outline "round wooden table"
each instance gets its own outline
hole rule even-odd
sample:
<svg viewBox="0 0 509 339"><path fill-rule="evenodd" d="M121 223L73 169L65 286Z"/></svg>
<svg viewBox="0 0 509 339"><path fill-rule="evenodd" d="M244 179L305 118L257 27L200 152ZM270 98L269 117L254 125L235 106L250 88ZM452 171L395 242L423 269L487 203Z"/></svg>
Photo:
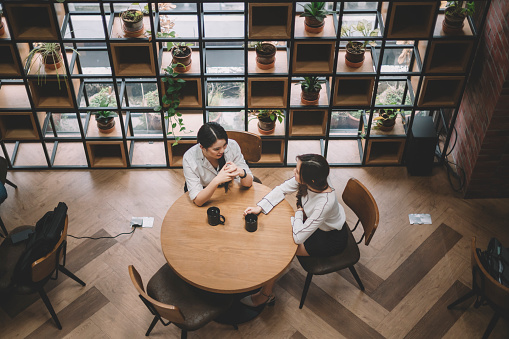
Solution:
<svg viewBox="0 0 509 339"><path fill-rule="evenodd" d="M169 209L162 223L161 236L162 251L169 264L180 277L191 284L205 290L220 293L238 293L254 290L281 273L291 262L296 252L297 246L293 240L290 218L295 212L285 199L267 215L261 213L258 217L258 231L251 233L246 231L243 211L250 206L255 206L271 189L258 183L254 183L249 190L233 183L226 194L223 187L217 189L208 203L199 208L189 198L188 193L182 195ZM224 225L210 226L207 221L207 209L212 206L219 207L226 220Z"/></svg>

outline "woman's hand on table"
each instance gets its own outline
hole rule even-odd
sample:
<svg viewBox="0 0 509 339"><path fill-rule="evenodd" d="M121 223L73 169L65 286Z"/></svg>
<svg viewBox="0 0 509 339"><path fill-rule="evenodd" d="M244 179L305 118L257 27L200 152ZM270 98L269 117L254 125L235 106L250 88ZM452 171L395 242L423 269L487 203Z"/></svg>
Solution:
<svg viewBox="0 0 509 339"><path fill-rule="evenodd" d="M260 206L257 206L253 207L249 207L244 211L243 215L246 216L248 214L260 214L262 212L262 208Z"/></svg>

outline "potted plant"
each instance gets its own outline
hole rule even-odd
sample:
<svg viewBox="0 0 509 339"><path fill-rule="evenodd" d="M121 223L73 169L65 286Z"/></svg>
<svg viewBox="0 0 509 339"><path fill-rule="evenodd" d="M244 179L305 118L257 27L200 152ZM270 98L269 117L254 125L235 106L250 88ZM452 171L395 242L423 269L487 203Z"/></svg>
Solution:
<svg viewBox="0 0 509 339"><path fill-rule="evenodd" d="M349 41L346 46L345 62L348 67L358 68L362 66L365 58L365 53L367 45L376 46L376 42L366 40L362 42L358 41ZM341 37L347 36L345 37L351 36L355 32L359 32L362 36L367 37L378 36L379 29L372 29L372 24L366 20L360 20L357 25L347 26L343 26L341 29Z"/></svg>
<svg viewBox="0 0 509 339"><path fill-rule="evenodd" d="M5 32L4 24L3 23L2 19L3 15L3 11L1 9L0 11L0 36L2 36Z"/></svg>
<svg viewBox="0 0 509 339"><path fill-rule="evenodd" d="M301 93L301 103L304 105L317 105L320 95L320 91L322 87L326 80L321 80L316 76L311 77L304 77L304 80L297 83L301 85L302 92Z"/></svg>
<svg viewBox="0 0 509 339"><path fill-rule="evenodd" d="M265 70L273 68L275 63L276 45L270 42L261 42L259 41L254 44L256 55L256 63L259 68Z"/></svg>
<svg viewBox="0 0 509 339"><path fill-rule="evenodd" d="M304 12L299 16L305 18L305 30L310 33L319 33L323 31L325 23L325 19L328 14L332 14L334 12L327 11L325 8L325 2L311 2L301 6L304 8Z"/></svg>
<svg viewBox="0 0 509 339"><path fill-rule="evenodd" d="M172 64L178 65L173 69L179 72L186 72L190 69L192 61L192 51L190 47L193 45L189 43L187 44L183 42L173 42L171 50L172 58Z"/></svg>
<svg viewBox="0 0 509 339"><path fill-rule="evenodd" d="M395 124L396 118L399 112L399 109L381 109L379 112L379 116L374 118L375 123L376 122L375 126L379 129L383 131L390 131L394 128Z"/></svg>
<svg viewBox="0 0 509 339"><path fill-rule="evenodd" d="M141 9L128 9L120 13L120 17L122 21L122 28L126 36L131 37L137 37L143 34L144 30L144 26L143 19L144 15ZM139 3L134 3L138 4L139 7Z"/></svg>
<svg viewBox="0 0 509 339"><path fill-rule="evenodd" d="M103 110L94 112L96 123L97 121L97 126L102 133L111 133L115 128L115 121L114 119L117 115L114 111ZM104 88L99 92L97 93L90 98L90 107L104 107L115 106L115 98L111 94L109 88Z"/></svg>
<svg viewBox="0 0 509 339"><path fill-rule="evenodd" d="M449 34L454 34L462 31L464 25L464 21L467 16L473 15L475 10L475 6L474 1L447 1L445 12L445 16L443 21L442 26L444 33Z"/></svg>
<svg viewBox="0 0 509 339"><path fill-rule="evenodd" d="M284 113L282 110L266 109L257 110L252 112L253 117L249 119L251 120L257 118L258 122L257 126L260 133L266 135L274 133L275 128L276 120L282 123L284 118Z"/></svg>

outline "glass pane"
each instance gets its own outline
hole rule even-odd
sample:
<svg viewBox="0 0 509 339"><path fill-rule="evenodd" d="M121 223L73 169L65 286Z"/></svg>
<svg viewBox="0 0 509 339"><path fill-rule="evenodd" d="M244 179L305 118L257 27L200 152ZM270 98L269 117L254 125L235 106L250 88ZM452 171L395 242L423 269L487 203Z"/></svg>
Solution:
<svg viewBox="0 0 509 339"><path fill-rule="evenodd" d="M333 111L331 117L331 126L330 135L357 135L358 133L360 119L363 112L362 110L355 110L353 111Z"/></svg>
<svg viewBox="0 0 509 339"><path fill-rule="evenodd" d="M160 20L161 32L169 33L169 32L173 31L176 33L176 37L182 38L189 37L195 38L198 37L198 30L197 17L193 15L160 15Z"/></svg>
<svg viewBox="0 0 509 339"><path fill-rule="evenodd" d="M159 11L184 12L195 12L197 11L197 7L196 3L159 3ZM153 10L155 8L154 4L153 6Z"/></svg>
<svg viewBox="0 0 509 339"><path fill-rule="evenodd" d="M309 3L311 2L297 2L296 13L301 13L304 11L303 8L304 5ZM332 11L333 9L333 2L326 2L325 7L326 10L328 10ZM339 10L339 5L337 6L338 10Z"/></svg>
<svg viewBox="0 0 509 339"><path fill-rule="evenodd" d="M376 16L371 14L361 14L357 15L343 15L342 30L347 30L348 33L347 36L373 36L372 34L376 27L375 26ZM374 36L380 36L380 32L376 33Z"/></svg>
<svg viewBox="0 0 509 339"><path fill-rule="evenodd" d="M288 156L287 160L288 164L296 164L296 156L299 155L311 153L316 154L321 154L321 149L320 140L288 140Z"/></svg>
<svg viewBox="0 0 509 339"><path fill-rule="evenodd" d="M152 113L150 112L137 112L135 113L131 112L131 118L134 136L148 135L159 134L159 136L162 136L162 130L163 130L161 118L161 114L157 112Z"/></svg>
<svg viewBox="0 0 509 339"><path fill-rule="evenodd" d="M205 37L244 37L244 15L204 15Z"/></svg>
<svg viewBox="0 0 509 339"><path fill-rule="evenodd" d="M122 100L122 106L133 107L154 107L158 105L158 100L157 87L156 83L136 83L130 82L126 84L127 103L126 101L125 94Z"/></svg>
<svg viewBox="0 0 509 339"><path fill-rule="evenodd" d="M409 44L409 48L385 48L384 53L381 71L384 72L410 72L410 63L414 50L412 45L413 41L397 41L395 45L405 45ZM380 53L380 49L377 49L377 52Z"/></svg>
<svg viewBox="0 0 509 339"><path fill-rule="evenodd" d="M405 96L405 100L404 105L411 105L412 103L407 89L406 94L405 93L405 81L380 81L378 87L375 105L402 105L404 94Z"/></svg>
<svg viewBox="0 0 509 339"><path fill-rule="evenodd" d="M72 30L75 38L98 38L103 39L105 38L102 19L100 15L70 15L70 21L72 24ZM66 30L65 34L65 38L71 38L71 34L70 23ZM110 22L109 21L109 15L106 16L106 23Z"/></svg>
<svg viewBox="0 0 509 339"><path fill-rule="evenodd" d="M244 72L244 50L216 50L208 49L206 52L206 73L235 74L242 73Z"/></svg>
<svg viewBox="0 0 509 339"><path fill-rule="evenodd" d="M69 3L68 6L69 6L69 10L71 13L74 12L100 12L100 5L98 4L90 3L92 4L84 3ZM109 12L109 6L104 6L104 8L105 12Z"/></svg>
<svg viewBox="0 0 509 339"><path fill-rule="evenodd" d="M377 8L378 2L345 2L344 9L347 10L376 10Z"/></svg>
<svg viewBox="0 0 509 339"><path fill-rule="evenodd" d="M82 107L115 107L117 106L112 83L85 83L85 89L84 93L82 93L80 105ZM88 101L88 106L86 103L85 96L87 97ZM107 104L107 106L103 106Z"/></svg>
<svg viewBox="0 0 509 339"><path fill-rule="evenodd" d="M245 94L245 89L244 82L207 82L207 97L209 106L244 106Z"/></svg>
<svg viewBox="0 0 509 339"><path fill-rule="evenodd" d="M242 3L205 3L204 2L203 7L205 11L222 11L235 10L239 11L240 10L244 10L244 4Z"/></svg>
<svg viewBox="0 0 509 339"><path fill-rule="evenodd" d="M80 50L79 53L80 53L79 57L82 68L83 74L89 74L102 75L104 74L109 75L111 74L111 70L107 51L84 51Z"/></svg>
<svg viewBox="0 0 509 339"><path fill-rule="evenodd" d="M359 149L359 140L330 140L328 146L327 162L332 163L349 164L356 163L360 164L361 162L360 154Z"/></svg>
<svg viewBox="0 0 509 339"><path fill-rule="evenodd" d="M209 112L209 122L216 122L220 124L226 130L236 130L243 131L245 130L244 125L244 111L239 111L237 112Z"/></svg>
<svg viewBox="0 0 509 339"><path fill-rule="evenodd" d="M76 113L52 113L51 115L55 126L55 130L58 137L81 137ZM50 123L46 132L46 137L53 137L53 129ZM82 126L84 126L86 115L87 114L83 113L81 115L82 122Z"/></svg>

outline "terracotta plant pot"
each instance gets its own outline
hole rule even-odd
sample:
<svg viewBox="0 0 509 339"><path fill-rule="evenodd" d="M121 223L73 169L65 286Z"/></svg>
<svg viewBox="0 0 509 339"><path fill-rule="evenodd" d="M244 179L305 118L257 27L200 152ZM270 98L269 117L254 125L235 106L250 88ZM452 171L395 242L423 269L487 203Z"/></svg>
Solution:
<svg viewBox="0 0 509 339"><path fill-rule="evenodd" d="M96 117L97 126L102 133L112 133L115 128L115 122L114 117L109 117L111 118L103 119L97 119Z"/></svg>
<svg viewBox="0 0 509 339"><path fill-rule="evenodd" d="M322 32L324 28L325 22L325 20L321 21L318 20L312 17L305 17L304 24L305 22L305 30L309 33L314 33L314 34Z"/></svg>
<svg viewBox="0 0 509 339"><path fill-rule="evenodd" d="M45 68L53 70L58 69L62 66L63 61L62 59L62 55L60 51L60 46L57 45L56 50L57 48L57 52L46 55L42 57Z"/></svg>
<svg viewBox="0 0 509 339"><path fill-rule="evenodd" d="M144 32L144 28L143 15L140 17L142 18L137 21L132 21L125 18L125 13L135 13L137 12L142 13L141 11L133 9L129 9L121 13L122 24L123 22L122 28L126 36L131 37L137 37L143 34Z"/></svg>
<svg viewBox="0 0 509 339"><path fill-rule="evenodd" d="M382 124L378 125L378 128L383 131L390 131L394 128L396 120L395 117L394 119L390 119L383 121L382 120Z"/></svg>
<svg viewBox="0 0 509 339"><path fill-rule="evenodd" d="M304 105L317 105L319 100L320 94L319 92L306 92L302 91L301 94L301 103Z"/></svg>
<svg viewBox="0 0 509 339"><path fill-rule="evenodd" d="M446 8L444 19L442 23L442 28L445 34L456 34L462 32L464 25L464 21L466 17L466 15L462 14L450 14L454 11L455 7L451 7L447 9Z"/></svg>
<svg viewBox="0 0 509 339"><path fill-rule="evenodd" d="M345 62L347 66L355 68L358 68L362 66L365 58L365 48L362 47L364 43L360 42L352 41L353 42L348 42L346 47Z"/></svg>
<svg viewBox="0 0 509 339"><path fill-rule="evenodd" d="M265 135L272 134L274 133L276 121L273 121L269 119L269 121L263 121L259 119L258 122L257 126L260 133Z"/></svg>
<svg viewBox="0 0 509 339"><path fill-rule="evenodd" d="M192 61L192 51L190 47L189 46L179 47L184 50L184 55L178 56L174 56L175 47L172 47L170 51L171 51L173 57L172 62L174 64L178 63L183 64L176 67L175 68L176 71L181 72L186 72L190 69Z"/></svg>
<svg viewBox="0 0 509 339"><path fill-rule="evenodd" d="M273 68L275 63L275 58L276 52L277 50L275 45L271 43L264 42L263 44L262 42L262 50L255 49L256 55L256 61L257 65L260 69L264 69L264 70Z"/></svg>

